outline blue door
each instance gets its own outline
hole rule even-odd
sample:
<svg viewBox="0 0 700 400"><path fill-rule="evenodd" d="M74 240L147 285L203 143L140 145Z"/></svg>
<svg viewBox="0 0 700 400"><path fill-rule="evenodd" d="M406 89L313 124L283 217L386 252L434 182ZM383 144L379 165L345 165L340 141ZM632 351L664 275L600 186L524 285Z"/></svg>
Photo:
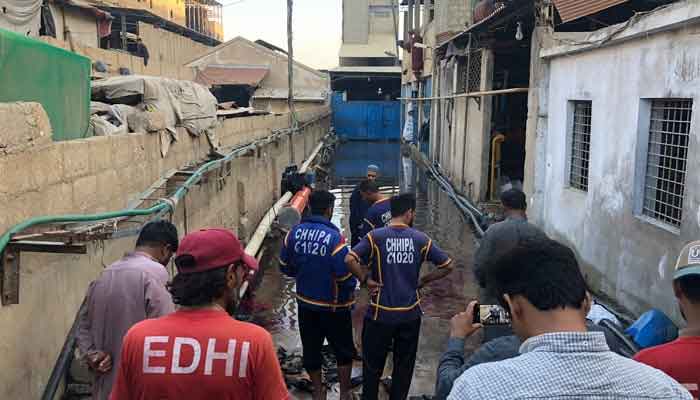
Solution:
<svg viewBox="0 0 700 400"><path fill-rule="evenodd" d="M343 93L335 92L332 98L333 122L336 132L339 137L351 140L400 140L400 101L343 101Z"/></svg>

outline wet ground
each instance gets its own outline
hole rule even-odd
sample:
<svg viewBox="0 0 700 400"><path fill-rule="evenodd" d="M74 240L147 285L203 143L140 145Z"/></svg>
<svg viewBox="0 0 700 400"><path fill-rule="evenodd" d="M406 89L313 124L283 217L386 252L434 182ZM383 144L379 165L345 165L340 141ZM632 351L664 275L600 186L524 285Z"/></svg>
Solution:
<svg viewBox="0 0 700 400"><path fill-rule="evenodd" d="M455 270L442 281L435 282L425 289L422 307L424 314L416 366L410 395L433 395L437 363L446 346L449 333L449 321L452 316L465 308L469 300L477 297L478 291L470 268L475 239L466 220L435 182L427 177L410 158L402 157L399 145L395 143L372 143L352 142L340 144L331 171L330 188L338 197L333 221L349 237L348 225L349 199L353 187L362 177L368 164L378 164L383 174L380 184L387 193L403 191L416 192L418 203L415 227L425 232L455 259ZM294 298L294 281L280 274L276 262L277 245L270 243L267 249L264 277L256 293L254 321L264 326L272 333L277 345L291 351L301 347L297 323L297 307ZM361 293L359 303L354 312L354 322L358 347L362 320L366 307L366 293ZM299 391L292 391L294 399L311 399L310 395ZM468 352L476 345L478 339L474 338L468 345ZM361 373L361 363L357 362L353 375ZM391 364L389 355L385 375L390 375ZM328 399L337 399L337 394L329 393ZM424 265L424 272L433 266Z"/></svg>

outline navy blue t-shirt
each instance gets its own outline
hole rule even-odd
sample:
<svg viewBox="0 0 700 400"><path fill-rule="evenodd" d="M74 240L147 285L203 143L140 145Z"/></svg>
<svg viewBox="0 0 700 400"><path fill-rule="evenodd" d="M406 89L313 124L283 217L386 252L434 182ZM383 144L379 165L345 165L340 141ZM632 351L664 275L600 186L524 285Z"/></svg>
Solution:
<svg viewBox="0 0 700 400"><path fill-rule="evenodd" d="M386 198L376 202L370 207L362 224L360 231L360 238L362 238L371 231L386 226L391 220L390 198Z"/></svg>
<svg viewBox="0 0 700 400"><path fill-rule="evenodd" d="M279 258L281 271L285 274L296 279L296 293L299 306L320 311L331 311L350 308L354 303L354 293L357 281L348 270L344 260L349 250L345 239L340 233L337 227L324 217L312 216L306 218L289 232L284 241Z"/></svg>
<svg viewBox="0 0 700 400"><path fill-rule="evenodd" d="M442 250L424 233L404 225L393 224L386 227L374 230L366 235L357 246L351 250L351 254L357 258L362 264L370 266L371 272L371 278L383 285L371 299L366 317L386 323L399 323L411 321L419 318L422 314L420 307L420 296L417 290L420 276L420 269L423 262L430 261L439 268L448 267L452 261L446 253Z"/></svg>

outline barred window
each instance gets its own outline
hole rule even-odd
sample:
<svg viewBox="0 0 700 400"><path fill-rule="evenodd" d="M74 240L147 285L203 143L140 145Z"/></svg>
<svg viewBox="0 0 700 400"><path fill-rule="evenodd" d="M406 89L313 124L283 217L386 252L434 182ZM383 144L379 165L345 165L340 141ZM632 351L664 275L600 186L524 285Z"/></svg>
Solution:
<svg viewBox="0 0 700 400"><path fill-rule="evenodd" d="M678 99L661 99L652 101L649 131L645 181L644 190L643 214L659 221L675 227L680 227L681 223L685 185L685 181L692 112L692 100Z"/></svg>
<svg viewBox="0 0 700 400"><path fill-rule="evenodd" d="M570 177L569 182L571 187L577 189L584 191L588 191L590 154L591 133L592 101L573 101L573 121L571 133L571 146Z"/></svg>

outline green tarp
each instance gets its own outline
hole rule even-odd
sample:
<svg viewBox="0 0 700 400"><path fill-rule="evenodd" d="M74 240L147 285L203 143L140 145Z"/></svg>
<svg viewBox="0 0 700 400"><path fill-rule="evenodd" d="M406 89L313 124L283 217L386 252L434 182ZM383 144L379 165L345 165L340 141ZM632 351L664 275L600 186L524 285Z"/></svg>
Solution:
<svg viewBox="0 0 700 400"><path fill-rule="evenodd" d="M16 33L0 29L0 102L30 101L41 103L49 117L53 132L53 140L58 141L89 137L90 77L91 63L88 58Z"/></svg>

